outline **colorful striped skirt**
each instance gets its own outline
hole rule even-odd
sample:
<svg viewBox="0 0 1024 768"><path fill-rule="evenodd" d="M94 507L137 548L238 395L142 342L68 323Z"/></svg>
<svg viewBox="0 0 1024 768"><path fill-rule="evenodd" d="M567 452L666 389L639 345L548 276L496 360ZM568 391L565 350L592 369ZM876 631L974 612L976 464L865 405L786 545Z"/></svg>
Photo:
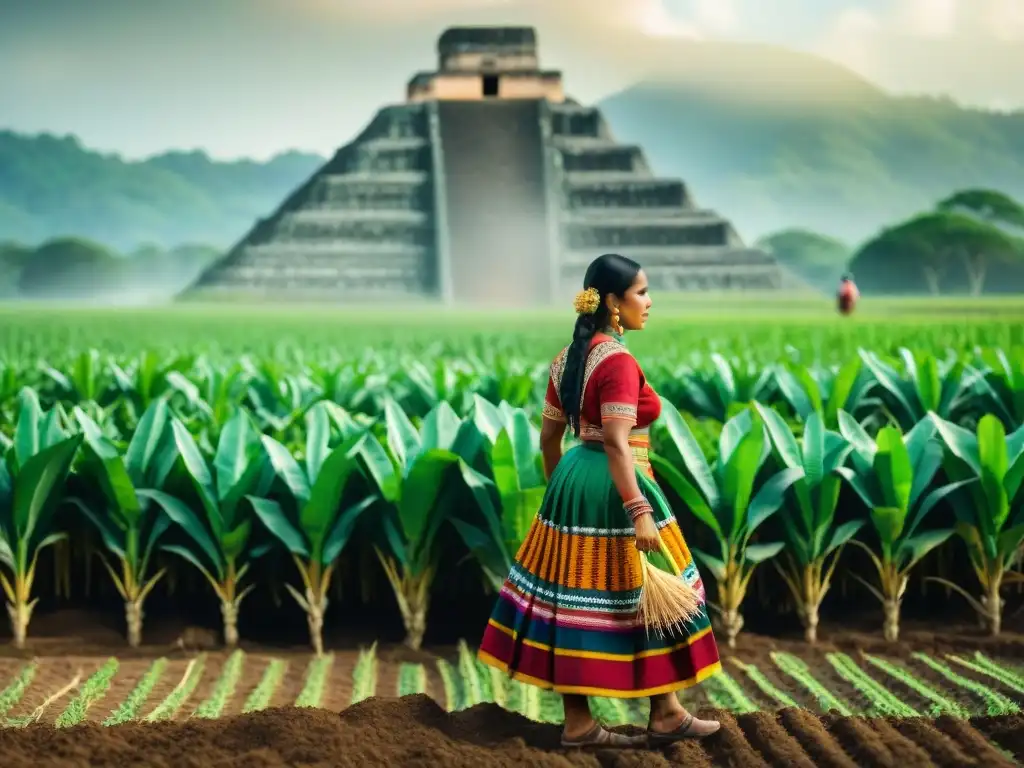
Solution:
<svg viewBox="0 0 1024 768"><path fill-rule="evenodd" d="M586 442L567 451L552 475L541 507L499 595L481 643L479 659L518 680L561 693L623 698L643 697L675 691L697 684L720 669L719 653L706 610L687 626L688 632L662 636L647 630L637 615L642 580L640 556L634 545L634 531L613 483L602 443ZM640 489L652 504L659 531L688 583L704 594L702 582L677 522L663 494L649 475L646 451L633 448Z"/></svg>

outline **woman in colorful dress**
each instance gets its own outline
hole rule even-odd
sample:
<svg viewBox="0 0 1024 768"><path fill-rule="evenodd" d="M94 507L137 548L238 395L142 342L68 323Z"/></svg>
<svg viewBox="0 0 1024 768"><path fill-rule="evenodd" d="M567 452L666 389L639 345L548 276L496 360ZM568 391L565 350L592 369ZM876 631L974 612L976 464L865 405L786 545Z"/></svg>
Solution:
<svg viewBox="0 0 1024 768"><path fill-rule="evenodd" d="M638 746L645 738L652 746L715 733L720 724L695 718L680 703L675 692L701 682L720 669L719 655L705 606L685 632L662 636L646 627L637 614L642 582L641 551L657 551L661 535L685 579L705 601L703 586L674 515L655 481L648 458L649 426L660 415L660 401L622 340L624 330L643 330L651 307L647 279L639 264L617 254L605 254L590 264L575 304L578 316L572 342L552 362L543 415L541 446L548 484L542 505L500 593L480 646L479 659L520 681L556 691L564 698L563 746ZM608 731L591 716L588 696L624 698L651 697L651 716L646 737L632 738ZM562 439L567 425L582 442L562 456Z"/></svg>

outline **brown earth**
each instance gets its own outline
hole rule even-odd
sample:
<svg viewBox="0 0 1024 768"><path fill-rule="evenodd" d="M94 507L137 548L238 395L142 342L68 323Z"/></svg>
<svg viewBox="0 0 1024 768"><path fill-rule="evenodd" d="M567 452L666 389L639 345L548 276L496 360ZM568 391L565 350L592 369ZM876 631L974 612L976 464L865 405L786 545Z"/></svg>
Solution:
<svg viewBox="0 0 1024 768"><path fill-rule="evenodd" d="M1020 723L1007 718L988 718L969 723L949 719L888 721L880 719L818 718L799 710L736 716L709 711L702 714L721 718L723 730L704 741L679 744L661 751L636 750L568 751L558 748L559 726L537 724L490 704L450 715L424 694L398 700L373 698L336 713L320 709L283 708L219 719L105 728L93 723L62 730L43 725L0 730L0 750L5 768L48 766L202 766L433 766L477 768L482 764L494 767L633 766L777 766L894 767L941 766L1001 768L1015 765L981 736L982 732L1005 744L1020 739Z"/></svg>
<svg viewBox="0 0 1024 768"><path fill-rule="evenodd" d="M170 722L102 727L101 722L131 691L155 657L168 657L168 666L139 713L144 717L181 681L192 655L175 648L156 635L142 649L128 650L116 633L74 621L60 622L67 636L47 633L30 638L30 647L21 653L0 645L0 683L11 678L28 657L41 660L35 679L9 717L24 717L82 672L83 680L112 655L121 663L108 694L90 708L84 725L59 730L50 725L74 694L73 690L50 704L38 723L22 728L0 729L0 764L7 768L50 766L326 766L538 766L765 766L846 768L940 766L1003 768L1024 759L1024 716L924 719L847 718L814 713L818 705L780 674L769 656L773 650L789 651L809 663L817 679L855 707L864 705L855 689L836 675L823 656L829 651L873 653L912 667L918 678L946 693L942 680L908 658L912 651L971 654L977 650L1012 663L1024 658L1024 636L1010 633L994 641L967 627L940 632L924 627L908 627L900 644L887 644L870 632L826 631L813 649L798 639L744 635L731 655L758 668L807 710L787 709L739 715L711 710L700 690L688 691L683 701L703 715L721 719L722 731L704 741L682 743L663 750L580 752L559 749L559 726L534 723L489 703L449 715L437 701L445 697L435 662L439 657L455 660L452 647L414 652L396 646L378 647L377 697L349 707L357 650L335 650L321 709L290 708L302 688L310 655L306 649L243 645L247 655L238 685L218 721L192 718L191 713L210 692L228 654L222 650L209 652L199 685ZM288 662L288 669L266 711L242 715L242 707L274 657ZM428 677L428 694L395 699L401 663L423 663ZM864 664L860 666L920 712L927 711L927 703ZM727 661L726 669L759 705L773 705L738 668ZM1017 700L1020 694L994 686ZM958 666L958 674L975 676ZM615 730L638 732L634 726Z"/></svg>

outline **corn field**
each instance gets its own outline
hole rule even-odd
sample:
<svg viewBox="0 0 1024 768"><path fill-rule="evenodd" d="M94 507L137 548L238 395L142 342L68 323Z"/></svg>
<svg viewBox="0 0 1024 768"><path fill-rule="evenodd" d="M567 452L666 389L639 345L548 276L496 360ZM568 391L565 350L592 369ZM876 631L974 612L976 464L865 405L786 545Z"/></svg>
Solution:
<svg viewBox="0 0 1024 768"><path fill-rule="evenodd" d="M537 427L549 360L565 340L544 326L491 338L453 333L447 341L388 346L386 328L352 352L288 341L286 321L278 343L258 353L198 335L187 352L174 352L171 329L147 345L138 327L123 333L126 343L79 347L82 327L7 329L0 378L0 574L15 645L23 646L30 632L41 555L54 565L54 588L70 595L97 562L123 604L127 644L142 644L146 601L155 590L173 589L183 572L199 575L205 590L196 596L219 605L224 642L234 647L246 598L258 585L289 594L306 617L310 645L324 658L323 624L346 556L384 575L411 649L422 645L440 572L459 565L486 591L499 587L540 503L544 486ZM826 323L800 337L783 323L772 331L720 330L686 353L664 334L648 360L637 351L648 378L663 399L663 415L652 431L654 471L672 499L709 585L718 630L729 645L742 633L747 594L785 591L807 641L816 642L821 610L837 582L850 583L876 601L879 632L896 641L908 586L919 571L973 609L990 634L1000 634L1008 582L1016 582L1024 530L1024 351L1013 327L990 321L955 325L909 322L845 327ZM852 327L878 343L857 347ZM772 349L769 336L787 340Z"/></svg>

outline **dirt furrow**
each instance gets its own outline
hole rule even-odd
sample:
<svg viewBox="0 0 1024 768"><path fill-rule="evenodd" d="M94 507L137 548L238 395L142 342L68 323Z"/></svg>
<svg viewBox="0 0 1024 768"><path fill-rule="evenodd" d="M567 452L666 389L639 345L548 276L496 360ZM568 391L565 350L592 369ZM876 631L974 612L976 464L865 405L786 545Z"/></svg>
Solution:
<svg viewBox="0 0 1024 768"><path fill-rule="evenodd" d="M787 708L779 712L778 717L781 724L802 747L814 764L820 768L858 768L857 764L845 753L840 745L826 729L818 716L805 710Z"/></svg>
<svg viewBox="0 0 1024 768"><path fill-rule="evenodd" d="M762 766L768 767L769 763L751 747L744 732L733 715L727 712L717 711L709 714L702 714L701 717L713 717L721 722L721 727L718 732L706 740L706 749L713 754L714 764L739 768L758 768Z"/></svg>
<svg viewBox="0 0 1024 768"><path fill-rule="evenodd" d="M320 706L333 712L341 711L351 704L353 685L353 673L358 657L358 652L346 651L334 653L334 660L328 676ZM378 676L377 686L378 696L381 692Z"/></svg>
<svg viewBox="0 0 1024 768"><path fill-rule="evenodd" d="M893 727L905 737L927 752L930 758L938 768L967 768L980 765L975 756L964 752L962 748L952 739L942 732L937 730L927 721L916 718L909 718L904 720L893 723Z"/></svg>
<svg viewBox="0 0 1024 768"><path fill-rule="evenodd" d="M927 752L916 744L905 737L897 730L889 720L881 718L871 718L867 721L884 742L898 765L905 767L910 766L931 766L932 762Z"/></svg>
<svg viewBox="0 0 1024 768"><path fill-rule="evenodd" d="M15 721L33 714L38 708L47 703L46 709L40 714L41 722L52 723L76 694L79 686L104 663L104 659L70 657L59 659L48 660L40 664L33 680L19 702L7 713L6 717ZM59 698L48 701L69 685L77 677L79 678L76 686L64 692Z"/></svg>
<svg viewBox="0 0 1024 768"><path fill-rule="evenodd" d="M768 712L759 712L751 714L741 715L736 718L739 726L745 735L750 746L764 758L770 765L785 766L793 768L815 768L815 764L808 756L798 741L781 725L773 714Z"/></svg>
<svg viewBox="0 0 1024 768"><path fill-rule="evenodd" d="M838 742L853 759L860 768L895 768L898 764L890 749L879 734L864 719L840 717L826 714L822 721L829 732L834 735Z"/></svg>
<svg viewBox="0 0 1024 768"><path fill-rule="evenodd" d="M1016 760L1024 765L1024 716L1018 715L1011 715L999 717L985 716L972 718L971 723L976 730L988 740L1013 754ZM946 725L945 721L936 722L937 727L944 729Z"/></svg>
<svg viewBox="0 0 1024 768"><path fill-rule="evenodd" d="M947 735L958 744L967 753L976 757L980 766L995 768L1003 768L1014 765L992 745L986 737L985 733L975 729L972 725L973 721L967 721L948 716L942 716L934 721L936 730ZM1010 729L1015 735L1017 739L1021 739L1021 719L1017 717L990 718L988 719L1005 722L1016 720L1017 726ZM1001 745L1013 752L1018 760L1023 754L997 741Z"/></svg>

